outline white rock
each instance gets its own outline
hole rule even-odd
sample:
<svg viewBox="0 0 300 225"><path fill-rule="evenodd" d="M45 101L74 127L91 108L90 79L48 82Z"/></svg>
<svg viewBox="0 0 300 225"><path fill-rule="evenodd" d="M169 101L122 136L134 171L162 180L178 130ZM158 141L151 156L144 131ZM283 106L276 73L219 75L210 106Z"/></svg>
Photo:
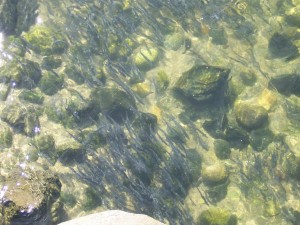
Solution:
<svg viewBox="0 0 300 225"><path fill-rule="evenodd" d="M166 225L148 216L142 214L138 214L130 213L118 210L108 210L110 211L106 211L99 213L97 213L78 218L65 222L58 224L59 225Z"/></svg>

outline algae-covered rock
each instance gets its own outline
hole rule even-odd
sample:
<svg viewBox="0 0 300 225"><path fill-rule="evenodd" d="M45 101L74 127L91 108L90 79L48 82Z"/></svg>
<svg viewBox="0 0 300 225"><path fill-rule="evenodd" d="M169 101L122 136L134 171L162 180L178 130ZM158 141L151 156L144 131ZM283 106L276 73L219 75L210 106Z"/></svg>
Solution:
<svg viewBox="0 0 300 225"><path fill-rule="evenodd" d="M82 138L81 136L75 133L71 133L66 136L61 137L56 139L56 146L57 152L59 156L59 161L64 165L71 165L75 163L79 163L83 161L85 158L85 150L87 149L82 148L81 142Z"/></svg>
<svg viewBox="0 0 300 225"><path fill-rule="evenodd" d="M2 120L6 122L13 127L18 129L26 134L26 135L31 136L35 135L38 132L39 128L39 123L38 118L40 114L39 110L33 107L29 106L30 107L25 107L20 104L15 104L11 106L6 106L2 111L0 116Z"/></svg>
<svg viewBox="0 0 300 225"><path fill-rule="evenodd" d="M240 125L247 129L251 130L259 128L264 126L268 119L268 113L266 109L261 106L257 105L249 104L240 102L240 103L235 104L235 113L236 119Z"/></svg>
<svg viewBox="0 0 300 225"><path fill-rule="evenodd" d="M202 172L202 177L204 182L210 185L214 185L226 182L226 179L227 181L229 175L224 164L222 163L215 163L215 164L208 166L203 167Z"/></svg>
<svg viewBox="0 0 300 225"><path fill-rule="evenodd" d="M76 204L77 203L76 196L73 194L72 193L70 189L69 191L65 192L61 192L61 201L63 202L64 206L68 207L69 208L73 208Z"/></svg>
<svg viewBox="0 0 300 225"><path fill-rule="evenodd" d="M29 42L30 46L34 52L43 55L61 54L67 49L68 45L66 39L64 38L62 34L48 27L40 25L36 25L29 30L29 31L24 34L24 39Z"/></svg>
<svg viewBox="0 0 300 225"><path fill-rule="evenodd" d="M255 151L261 151L267 148L268 145L273 141L274 137L273 133L269 130L265 128L261 128L261 129L254 130L250 132L249 139L250 144Z"/></svg>
<svg viewBox="0 0 300 225"><path fill-rule="evenodd" d="M36 0L33 0L29 2L22 0L2 0L0 3L0 31L5 33L9 35L14 34L18 35L22 33L22 31L24 31L28 30L31 25L34 24L37 14L37 12L38 4Z"/></svg>
<svg viewBox="0 0 300 225"><path fill-rule="evenodd" d="M68 103L67 105L66 99L64 99L60 96L57 96L50 102L45 106L45 112L49 120L53 121L53 122L62 124L64 127L71 128L73 127L75 123L75 118L73 114L67 110Z"/></svg>
<svg viewBox="0 0 300 225"><path fill-rule="evenodd" d="M233 214L231 213L227 210L219 208L214 208L216 207L212 208L209 208L209 209L202 212L197 220L197 225L237 225L237 217Z"/></svg>
<svg viewBox="0 0 300 225"><path fill-rule="evenodd" d="M95 209L97 207L102 205L102 200L100 195L99 197L99 192L90 187L85 189L84 194L85 195L84 200L81 204L83 210L85 211L89 211Z"/></svg>
<svg viewBox="0 0 300 225"><path fill-rule="evenodd" d="M285 20L289 25L297 27L300 27L300 5L295 6L297 7L293 7L289 9L286 13L285 18Z"/></svg>
<svg viewBox="0 0 300 225"><path fill-rule="evenodd" d="M16 169L17 170L10 171L7 177L5 178L3 187L4 187L1 197L0 209L1 211L0 219L3 224L21 224L28 225L51 224L52 220L52 207L60 194L61 184L57 176L48 171L34 170L26 169L28 170L23 171Z"/></svg>
<svg viewBox="0 0 300 225"><path fill-rule="evenodd" d="M222 127L223 126L225 137L220 137L218 138L224 139L229 142L230 146L233 147L241 149L245 147L249 144L249 139L248 132L238 124L234 111L233 110L229 112L224 116Z"/></svg>
<svg viewBox="0 0 300 225"><path fill-rule="evenodd" d="M245 71L240 73L240 77L244 85L248 86L252 86L256 83L257 79L257 78L256 74L252 71Z"/></svg>
<svg viewBox="0 0 300 225"><path fill-rule="evenodd" d="M41 71L38 63L26 59L24 60L14 60L10 61L0 68L0 82L6 83L10 83L9 82L15 86L19 86L25 88L31 89L35 87L39 81L41 76Z"/></svg>
<svg viewBox="0 0 300 225"><path fill-rule="evenodd" d="M289 153L284 157L282 165L283 171L285 174L294 179L299 180L300 180L300 158L299 156L295 156L293 153Z"/></svg>
<svg viewBox="0 0 300 225"><path fill-rule="evenodd" d="M46 69L47 70L52 70L57 68L61 66L62 62L61 58L60 58L56 56L45 56L44 58L43 56L42 63L42 68Z"/></svg>
<svg viewBox="0 0 300 225"><path fill-rule="evenodd" d="M274 88L280 93L288 96L292 94L299 95L300 95L300 87L299 80L300 82L300 77L298 74L294 73L295 74L282 74L274 76L272 76L269 82L269 86L270 88Z"/></svg>
<svg viewBox="0 0 300 225"><path fill-rule="evenodd" d="M275 91L272 91L266 88L265 88L260 95L259 97L258 95L257 103L268 111L270 111L276 105L277 99L278 98Z"/></svg>
<svg viewBox="0 0 300 225"><path fill-rule="evenodd" d="M217 95L218 91L220 91L227 81L230 71L231 70L217 67L200 65L196 65L186 72L182 74L182 75L176 83L174 89L177 92L181 94L185 97L198 101L202 101L210 99Z"/></svg>
<svg viewBox="0 0 300 225"><path fill-rule="evenodd" d="M143 140L148 140L149 136L150 135L156 130L157 126L157 117L154 115L150 113L138 113L134 119L133 118L132 127L134 128L135 132L143 142Z"/></svg>
<svg viewBox="0 0 300 225"><path fill-rule="evenodd" d="M292 58L298 55L298 48L294 45L292 41L287 35L278 33L277 32L273 34L269 41L269 43L268 47L271 54L274 58Z"/></svg>
<svg viewBox="0 0 300 225"><path fill-rule="evenodd" d="M1 124L0 129L0 149L7 148L11 147L11 146L13 142L13 134L11 130L7 125L5 127L5 124Z"/></svg>
<svg viewBox="0 0 300 225"><path fill-rule="evenodd" d="M40 131L39 115L39 113L35 111L31 106L27 111L26 115L24 119L24 133L28 136L33 136L39 133Z"/></svg>
<svg viewBox="0 0 300 225"><path fill-rule="evenodd" d="M276 200L270 199L268 200L264 203L264 216L268 217L272 217L277 215L281 212L279 204Z"/></svg>
<svg viewBox="0 0 300 225"><path fill-rule="evenodd" d="M162 70L158 72L155 78L155 86L157 94L161 94L165 92L168 87L170 82L169 79L168 75L167 74L164 70Z"/></svg>
<svg viewBox="0 0 300 225"><path fill-rule="evenodd" d="M4 107L3 109L0 116L2 120L6 122L12 126L16 126L21 124L24 123L24 119L26 114L26 108L19 104L14 104Z"/></svg>
<svg viewBox="0 0 300 225"><path fill-rule="evenodd" d="M136 104L134 98L123 91L119 89L115 88L98 88L91 95L93 99L95 109L98 111L99 110L105 114L109 115L109 116L118 121L131 116L136 108Z"/></svg>
<svg viewBox="0 0 300 225"><path fill-rule="evenodd" d="M44 100L44 97L42 93L38 90L24 90L18 95L19 99L21 99L31 103L38 104L42 104Z"/></svg>
<svg viewBox="0 0 300 225"><path fill-rule="evenodd" d="M144 98L147 96L152 93L151 90L150 84L147 82L142 82L144 83L139 83L133 84L131 88L132 88L133 91L141 97Z"/></svg>
<svg viewBox="0 0 300 225"><path fill-rule="evenodd" d="M13 36L10 36L6 38L3 43L3 50L9 54L16 55L21 57L25 57L24 56L26 52L26 44L22 38Z"/></svg>
<svg viewBox="0 0 300 225"><path fill-rule="evenodd" d="M159 49L153 46L144 46L137 50L133 56L133 61L139 69L144 70L148 70L154 67L156 64L159 58Z"/></svg>
<svg viewBox="0 0 300 225"><path fill-rule="evenodd" d="M229 143L225 140L220 139L216 139L214 143L214 149L216 156L220 159L227 159L231 156L230 155L231 152Z"/></svg>
<svg viewBox="0 0 300 225"><path fill-rule="evenodd" d="M201 156L200 155L196 150L197 149L188 149L186 153L187 163L187 174L189 175L189 179L192 184L194 184L198 181L201 174L202 160Z"/></svg>
<svg viewBox="0 0 300 225"><path fill-rule="evenodd" d="M56 150L55 141L53 136L49 134L40 134L33 139L32 144L38 151L38 153L44 157L53 165L54 165L57 160L58 156Z"/></svg>
<svg viewBox="0 0 300 225"><path fill-rule="evenodd" d="M64 70L64 74L69 78L76 82L76 83L80 85L81 84L83 84L85 80L85 77L83 73L78 70L76 66L72 65L66 65L65 69Z"/></svg>
<svg viewBox="0 0 300 225"><path fill-rule="evenodd" d="M48 95L53 95L59 91L62 87L64 83L64 77L55 73L51 71L47 71L45 72L44 72L41 79L39 83L39 88L40 86L41 91Z"/></svg>
<svg viewBox="0 0 300 225"><path fill-rule="evenodd" d="M226 45L228 42L228 40L226 32L224 28L222 27L218 27L210 29L209 34L210 37L212 37L212 43L216 45Z"/></svg>
<svg viewBox="0 0 300 225"><path fill-rule="evenodd" d="M175 33L167 35L165 38L164 45L167 49L170 49L175 51L179 49L184 43L184 34L181 32L175 32Z"/></svg>

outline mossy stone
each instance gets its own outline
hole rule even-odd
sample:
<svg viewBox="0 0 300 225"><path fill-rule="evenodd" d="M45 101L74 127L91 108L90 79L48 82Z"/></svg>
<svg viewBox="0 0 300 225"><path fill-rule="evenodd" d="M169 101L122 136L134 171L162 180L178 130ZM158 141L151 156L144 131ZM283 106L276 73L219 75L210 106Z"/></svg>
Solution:
<svg viewBox="0 0 300 225"><path fill-rule="evenodd" d="M297 7L293 7L288 10L285 16L285 18L286 22L291 26L300 27L300 5L295 6Z"/></svg>
<svg viewBox="0 0 300 225"><path fill-rule="evenodd" d="M182 32L175 32L175 33L167 35L165 38L164 45L167 49L170 49L175 51L177 50L183 45L184 41L184 36Z"/></svg>
<svg viewBox="0 0 300 225"><path fill-rule="evenodd" d="M82 207L84 211L89 211L96 208L97 207L102 205L102 201L101 197L100 197L98 192L94 189L90 187L88 188L86 188L84 194L84 202L82 202Z"/></svg>
<svg viewBox="0 0 300 225"><path fill-rule="evenodd" d="M85 82L85 78L84 74L77 69L76 66L72 65L67 65L64 70L64 74L69 78L76 82L78 85L79 83L79 85L84 83Z"/></svg>
<svg viewBox="0 0 300 225"><path fill-rule="evenodd" d="M190 177L190 181L193 185L194 184L198 181L201 174L202 160L201 156L200 155L196 150L197 149L188 149L186 153L187 171L187 173Z"/></svg>
<svg viewBox="0 0 300 225"><path fill-rule="evenodd" d="M56 152L55 141L53 136L49 134L42 134L37 136L33 139L32 143L42 156L43 156L47 159L48 159L51 164L54 165L57 160L58 156Z"/></svg>
<svg viewBox="0 0 300 225"><path fill-rule="evenodd" d="M294 94L299 96L300 94L300 83L299 85L300 80L300 76L296 73L291 73L293 74L279 74L275 76L272 76L269 82L269 87L274 89L274 88L280 93L287 96Z"/></svg>
<svg viewBox="0 0 300 225"><path fill-rule="evenodd" d="M13 142L13 134L10 129L9 127L1 126L0 129L0 149L7 148L11 147Z"/></svg>
<svg viewBox="0 0 300 225"><path fill-rule="evenodd" d="M257 78L256 74L252 71L244 71L246 72L242 72L240 75L240 77L244 85L248 86L252 86L256 83L257 79Z"/></svg>
<svg viewBox="0 0 300 225"><path fill-rule="evenodd" d="M298 53L298 48L294 45L292 41L287 35L278 33L279 32L275 32L270 39L268 47L271 54L274 58L291 58L295 57Z"/></svg>
<svg viewBox="0 0 300 225"><path fill-rule="evenodd" d="M76 205L77 201L75 196L73 196L75 195L69 192L61 192L61 200L64 204L66 206L69 208L73 208Z"/></svg>
<svg viewBox="0 0 300 225"><path fill-rule="evenodd" d="M45 134L47 135L40 135L35 138L33 143L36 148L41 152L45 153L51 151L55 151L55 141L53 136L49 134Z"/></svg>
<svg viewBox="0 0 300 225"><path fill-rule="evenodd" d="M209 209L202 212L197 220L197 225L237 225L237 217L228 211L224 209L213 207L214 208L209 208Z"/></svg>
<svg viewBox="0 0 300 225"><path fill-rule="evenodd" d="M229 175L224 164L219 162L220 163L216 162L218 163L212 164L213 165L203 167L202 171L202 175L203 181L209 185L215 185L226 182L226 179L227 181Z"/></svg>
<svg viewBox="0 0 300 225"><path fill-rule="evenodd" d="M61 58L60 58L56 56L45 56L44 58L43 56L42 63L42 68L46 69L47 70L51 70L56 69L61 66L62 62Z"/></svg>
<svg viewBox="0 0 300 225"><path fill-rule="evenodd" d="M44 96L43 95L40 91L36 90L24 90L19 94L18 98L34 104L42 104L44 100Z"/></svg>
<svg viewBox="0 0 300 225"><path fill-rule="evenodd" d="M74 127L75 122L75 118L74 115L67 110L67 106L68 106L65 100L60 97L58 97L52 100L45 108L45 112L49 120L53 121L53 122L62 124L65 127L70 128Z"/></svg>
<svg viewBox="0 0 300 225"><path fill-rule="evenodd" d="M198 65L194 65L191 69L184 73L182 75L175 84L174 91L179 94L183 96L192 100L201 101L209 100L210 99L218 94L227 81L230 71L229 69L222 68L210 66Z"/></svg>
<svg viewBox="0 0 300 225"><path fill-rule="evenodd" d="M24 60L13 60L5 64L0 70L0 82L6 83L10 83L10 85L23 87L24 88L30 89L35 88L41 77L41 71L38 63L26 59Z"/></svg>
<svg viewBox="0 0 300 225"><path fill-rule="evenodd" d="M264 216L269 217L273 217L279 214L280 212L280 207L277 201L272 199L268 200L264 203Z"/></svg>
<svg viewBox="0 0 300 225"><path fill-rule="evenodd" d="M9 54L13 54L21 57L25 57L24 56L26 52L26 45L24 41L19 37L12 36L8 36L10 37L7 37L7 41L6 39L3 44L4 46L4 50L8 52Z"/></svg>
<svg viewBox="0 0 300 225"><path fill-rule="evenodd" d="M24 34L24 39L29 42L30 45L34 52L43 55L61 54L67 49L68 45L67 42L63 35L56 31L48 27L41 25L34 25L28 32Z"/></svg>
<svg viewBox="0 0 300 225"><path fill-rule="evenodd" d="M39 83L39 86L42 92L48 95L53 95L59 91L62 87L64 83L64 77L55 73L51 71L48 71L44 72L41 79Z"/></svg>
<svg viewBox="0 0 300 225"><path fill-rule="evenodd" d="M250 144L255 151L261 151L267 148L268 145L273 141L274 137L273 133L268 129L264 128L260 129L259 129L251 131L249 136L249 140Z"/></svg>
<svg viewBox="0 0 300 225"><path fill-rule="evenodd" d="M268 113L266 109L261 106L257 105L250 104L244 103L239 103L235 104L235 114L237 122L243 127L249 130L251 130L259 128L264 126L268 120Z"/></svg>
<svg viewBox="0 0 300 225"><path fill-rule="evenodd" d="M135 53L133 56L133 61L139 69L144 70L148 70L154 67L156 64L159 58L159 49L153 46L144 46L139 49Z"/></svg>
<svg viewBox="0 0 300 225"><path fill-rule="evenodd" d="M136 109L136 105L135 100L132 96L121 90L117 88L97 88L99 89L95 89L91 96L96 110L108 115L112 118L117 121L120 121L126 118L126 117L130 118L133 114L134 110Z"/></svg>
<svg viewBox="0 0 300 225"><path fill-rule="evenodd" d="M292 178L297 179L295 180L300 180L300 158L291 153L290 153L286 155L283 160L282 166L284 173L291 177Z"/></svg>
<svg viewBox="0 0 300 225"><path fill-rule="evenodd" d="M40 124L39 122L38 113L34 111L30 110L31 111L28 111L24 119L24 133L28 136L33 136L39 133L40 129L39 124Z"/></svg>
<svg viewBox="0 0 300 225"><path fill-rule="evenodd" d="M19 104L13 104L15 105L6 106L2 111L0 116L2 120L6 122L12 126L16 126L22 124L23 124L25 115L26 115L26 108L22 106Z"/></svg>
<svg viewBox="0 0 300 225"><path fill-rule="evenodd" d="M210 29L209 34L209 35L212 39L212 43L216 45L226 45L228 42L227 35L225 29L222 27L218 27Z"/></svg>
<svg viewBox="0 0 300 225"><path fill-rule="evenodd" d="M216 156L220 159L227 159L230 157L231 149L230 151L230 146L228 142L228 141L220 139L216 139L214 143L214 149Z"/></svg>
<svg viewBox="0 0 300 225"><path fill-rule="evenodd" d="M164 70L160 70L157 74L157 76L155 78L155 85L156 91L159 95L160 94L166 91L168 87L170 82L169 79L168 75L167 74Z"/></svg>

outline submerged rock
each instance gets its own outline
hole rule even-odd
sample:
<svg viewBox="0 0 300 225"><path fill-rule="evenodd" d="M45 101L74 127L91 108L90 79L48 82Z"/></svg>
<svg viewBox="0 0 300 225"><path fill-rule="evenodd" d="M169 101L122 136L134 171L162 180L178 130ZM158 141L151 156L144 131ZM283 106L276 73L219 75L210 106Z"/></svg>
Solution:
<svg viewBox="0 0 300 225"><path fill-rule="evenodd" d="M220 91L227 81L230 71L229 69L217 67L201 65L196 65L182 75L176 83L174 88L175 92L181 93L184 97L190 98L197 101L201 101L208 100L217 95L218 91Z"/></svg>
<svg viewBox="0 0 300 225"><path fill-rule="evenodd" d="M36 87L36 86L39 81L41 77L41 71L38 63L26 59L24 60L14 60L10 61L0 68L0 82L7 83L9 83L14 86L21 87L29 89Z"/></svg>
<svg viewBox="0 0 300 225"><path fill-rule="evenodd" d="M53 95L59 91L62 87L64 83L64 77L57 74L51 71L48 71L44 73L39 83L39 88L40 86L41 91L48 95Z"/></svg>
<svg viewBox="0 0 300 225"><path fill-rule="evenodd" d="M285 19L288 24L292 26L299 27L300 27L300 7L299 5L290 9L286 12Z"/></svg>
<svg viewBox="0 0 300 225"><path fill-rule="evenodd" d="M33 27L26 33L24 35L25 40L28 41L33 51L39 54L44 55L61 54L67 49L68 45L66 39L58 32L48 27L39 25L38 27L37 25Z"/></svg>
<svg viewBox="0 0 300 225"><path fill-rule="evenodd" d="M166 36L164 43L164 46L168 49L174 50L175 51L179 49L184 43L184 34L181 32L176 32L172 34Z"/></svg>
<svg viewBox="0 0 300 225"><path fill-rule="evenodd" d="M11 130L7 125L3 124L1 124L0 127L0 149L7 148L11 147L11 146L13 142L13 134Z"/></svg>
<svg viewBox="0 0 300 225"><path fill-rule="evenodd" d="M299 80L300 82L300 77L298 74L294 73L295 74L282 74L274 76L272 76L269 82L269 86L270 88L274 88L280 93L288 96L292 94L299 95L300 95L300 87Z"/></svg>
<svg viewBox="0 0 300 225"><path fill-rule="evenodd" d="M229 143L225 140L220 139L216 139L214 143L214 149L216 156L220 159L227 159L231 156L230 155L231 152Z"/></svg>
<svg viewBox="0 0 300 225"><path fill-rule="evenodd" d="M199 225L237 225L237 217L228 211L224 209L218 208L209 208L209 209L202 212L198 219L196 224Z"/></svg>
<svg viewBox="0 0 300 225"><path fill-rule="evenodd" d="M96 89L92 95L94 106L96 110L108 115L115 120L119 121L126 118L131 116L136 108L136 104L134 98L123 91L119 89L115 88L98 88L100 89Z"/></svg>
<svg viewBox="0 0 300 225"><path fill-rule="evenodd" d="M22 33L22 31L24 31L28 30L31 25L34 24L35 20L37 16L37 11L38 5L37 0L33 0L29 2L25 0L2 0L0 3L0 31L5 33L9 35L14 34L18 35Z"/></svg>
<svg viewBox="0 0 300 225"><path fill-rule="evenodd" d="M0 215L0 220L4 222L3 224L20 225L33 225L50 224L52 220L51 212L57 211L53 209L54 203L58 198L60 194L61 184L57 176L51 173L38 170L28 170L23 171L17 170L11 171L5 180L1 194L1 198L0 209L2 213Z"/></svg>
<svg viewBox="0 0 300 225"><path fill-rule="evenodd" d="M158 48L151 46L146 46L141 48L134 54L133 59L134 62L138 68L145 71L153 68L157 62L159 57L159 52Z"/></svg>
<svg viewBox="0 0 300 225"><path fill-rule="evenodd" d="M228 179L228 173L223 163L216 163L214 164L203 168L202 173L202 177L204 182L210 185L213 185L223 183Z"/></svg>
<svg viewBox="0 0 300 225"><path fill-rule="evenodd" d="M268 113L266 109L261 106L257 105L249 104L240 102L235 105L235 113L236 119L240 125L241 125L245 128L251 130L256 129L263 126L267 121L268 119Z"/></svg>
<svg viewBox="0 0 300 225"><path fill-rule="evenodd" d="M298 55L298 48L294 45L292 41L287 35L278 33L274 33L272 37L270 38L268 47L271 54L274 58L292 58Z"/></svg>

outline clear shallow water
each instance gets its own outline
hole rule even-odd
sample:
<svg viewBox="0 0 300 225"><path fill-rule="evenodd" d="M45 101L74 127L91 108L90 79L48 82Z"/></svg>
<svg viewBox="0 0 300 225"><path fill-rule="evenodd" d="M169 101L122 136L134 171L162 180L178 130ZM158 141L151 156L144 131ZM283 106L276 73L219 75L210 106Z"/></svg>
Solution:
<svg viewBox="0 0 300 225"><path fill-rule="evenodd" d="M4 129L2 133L2 175L4 179L12 168L49 171L57 173L62 184L59 205L63 206L66 216L54 216L58 221L99 210L110 209L121 209L147 214L169 224L205 224L202 220L205 210L217 207L226 209L241 224L296 224L299 216L298 195L299 171L298 128L298 48L297 13L297 2L265 1L158 1L100 1L40 2L37 19L38 23L22 35L24 43L20 44L7 36L2 56L8 71L12 71L11 62L17 61L16 65L21 66L22 76L18 76L18 71L9 76L2 71L2 93L1 116ZM37 62L41 72L32 73L24 68L35 68L23 59ZM10 130L12 139L7 139Z"/></svg>

